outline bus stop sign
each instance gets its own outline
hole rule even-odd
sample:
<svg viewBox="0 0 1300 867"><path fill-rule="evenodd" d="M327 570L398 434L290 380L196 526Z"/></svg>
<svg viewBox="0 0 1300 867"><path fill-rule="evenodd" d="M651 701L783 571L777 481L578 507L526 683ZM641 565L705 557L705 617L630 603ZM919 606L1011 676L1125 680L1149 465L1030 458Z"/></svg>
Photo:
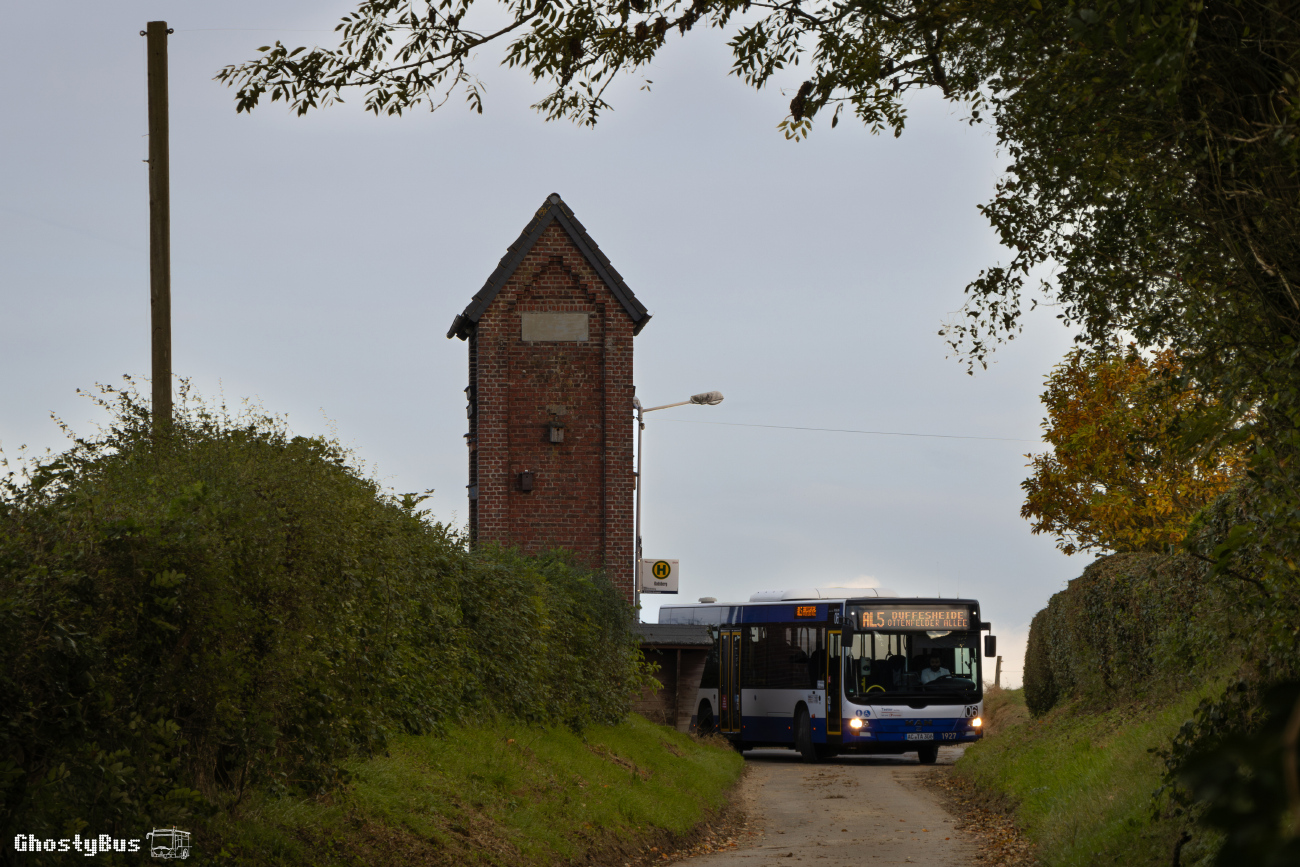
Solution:
<svg viewBox="0 0 1300 867"><path fill-rule="evenodd" d="M678 580L679 572L679 561L675 559L641 559L640 564L640 585L642 593L678 594L679 586Z"/></svg>

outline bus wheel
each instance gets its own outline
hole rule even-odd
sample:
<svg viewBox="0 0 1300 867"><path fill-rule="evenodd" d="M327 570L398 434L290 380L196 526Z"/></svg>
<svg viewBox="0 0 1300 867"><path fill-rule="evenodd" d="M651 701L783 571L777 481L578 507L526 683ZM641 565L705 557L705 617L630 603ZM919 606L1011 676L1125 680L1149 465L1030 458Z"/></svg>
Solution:
<svg viewBox="0 0 1300 867"><path fill-rule="evenodd" d="M938 748L938 744L930 744L928 745L922 745L918 747L918 759L921 764L933 764L937 762Z"/></svg>
<svg viewBox="0 0 1300 867"><path fill-rule="evenodd" d="M796 715L794 727L795 733L795 747L805 763L817 763L819 758L816 748L812 740L812 726L808 711L805 707L800 707Z"/></svg>
<svg viewBox="0 0 1300 867"><path fill-rule="evenodd" d="M715 723L710 703L706 700L701 702L698 711L696 728L699 735L706 735L711 734L716 730Z"/></svg>

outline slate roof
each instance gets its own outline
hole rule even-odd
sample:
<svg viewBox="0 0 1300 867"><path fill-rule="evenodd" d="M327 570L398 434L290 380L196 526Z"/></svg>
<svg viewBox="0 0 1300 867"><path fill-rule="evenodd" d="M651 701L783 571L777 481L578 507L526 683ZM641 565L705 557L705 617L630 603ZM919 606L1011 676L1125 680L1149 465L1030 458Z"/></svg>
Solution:
<svg viewBox="0 0 1300 867"><path fill-rule="evenodd" d="M642 647L689 647L693 646L712 647L713 641L708 626L689 624L661 624L639 623L633 627L641 636Z"/></svg>
<svg viewBox="0 0 1300 867"><path fill-rule="evenodd" d="M457 316L447 334L448 338L457 337L464 340L503 286L511 277L546 229L553 223L558 223L632 320L634 324L633 334L637 334L649 320L651 316L557 193L551 193L519 237L509 248L497 267L463 312Z"/></svg>

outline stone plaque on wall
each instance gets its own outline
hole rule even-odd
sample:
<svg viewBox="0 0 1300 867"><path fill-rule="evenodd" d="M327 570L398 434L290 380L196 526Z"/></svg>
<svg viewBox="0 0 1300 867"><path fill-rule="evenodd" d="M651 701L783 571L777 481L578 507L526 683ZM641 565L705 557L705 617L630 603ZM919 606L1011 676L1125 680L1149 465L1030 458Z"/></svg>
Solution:
<svg viewBox="0 0 1300 867"><path fill-rule="evenodd" d="M522 340L526 342L541 342L545 341L566 342L586 342L589 337L589 313L522 313Z"/></svg>

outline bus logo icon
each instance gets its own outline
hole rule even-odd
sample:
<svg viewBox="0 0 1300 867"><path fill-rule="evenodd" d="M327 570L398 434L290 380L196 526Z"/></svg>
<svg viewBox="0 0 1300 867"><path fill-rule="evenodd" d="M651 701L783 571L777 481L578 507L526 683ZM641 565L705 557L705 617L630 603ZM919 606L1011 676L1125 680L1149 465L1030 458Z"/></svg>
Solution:
<svg viewBox="0 0 1300 867"><path fill-rule="evenodd" d="M187 859L190 853L191 845L191 833L173 828L167 829L155 829L145 836L150 839L150 852L153 858L170 859Z"/></svg>
<svg viewBox="0 0 1300 867"><path fill-rule="evenodd" d="M652 568L652 573L655 578L662 580L667 579L670 575L672 570L670 564L666 561L660 560L655 562Z"/></svg>

